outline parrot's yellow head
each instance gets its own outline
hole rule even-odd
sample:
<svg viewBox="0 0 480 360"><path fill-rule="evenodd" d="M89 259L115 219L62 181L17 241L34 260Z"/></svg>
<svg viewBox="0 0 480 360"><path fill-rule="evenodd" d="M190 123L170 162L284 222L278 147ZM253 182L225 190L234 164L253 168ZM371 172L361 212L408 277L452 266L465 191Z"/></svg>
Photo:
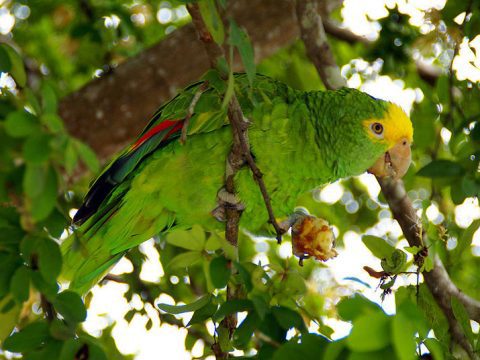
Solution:
<svg viewBox="0 0 480 360"><path fill-rule="evenodd" d="M402 109L397 105L392 103L388 103L386 111L382 118L369 119L364 121L363 124L367 133L374 142L385 144L386 148L386 152L367 170L378 177L392 177L396 179L401 178L408 170L411 160L411 152L410 147L413 140L413 129L411 121Z"/></svg>

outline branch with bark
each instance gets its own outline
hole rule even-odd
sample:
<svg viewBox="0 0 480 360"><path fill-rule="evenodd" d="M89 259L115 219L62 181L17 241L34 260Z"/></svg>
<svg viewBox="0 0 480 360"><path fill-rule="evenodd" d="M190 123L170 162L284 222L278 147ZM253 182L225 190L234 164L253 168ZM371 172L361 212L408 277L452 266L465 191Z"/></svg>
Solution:
<svg viewBox="0 0 480 360"><path fill-rule="evenodd" d="M328 45L328 41L323 30L322 19L318 11L316 2L309 0L297 0L297 17L302 38L308 51L309 56L316 67L327 89L336 89L342 86L346 85L345 80L339 80L340 74L335 64L334 58ZM460 325L454 315L451 304L451 298L456 297L465 307L471 319L479 322L480 308L480 302L469 297L461 292L450 279L440 259L436 257L433 270L429 272L423 272L424 279L433 296L448 320L452 337L468 353L471 358L477 358ZM424 247L424 238L425 234L422 230L421 223L418 218L401 180L386 180L377 178L386 199L394 217L398 222L410 246Z"/></svg>

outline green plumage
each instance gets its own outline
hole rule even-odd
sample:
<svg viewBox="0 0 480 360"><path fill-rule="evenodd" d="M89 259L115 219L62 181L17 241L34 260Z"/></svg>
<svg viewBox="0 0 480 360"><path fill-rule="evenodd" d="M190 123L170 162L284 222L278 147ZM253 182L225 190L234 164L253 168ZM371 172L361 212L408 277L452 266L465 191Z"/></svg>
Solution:
<svg viewBox="0 0 480 360"><path fill-rule="evenodd" d="M165 140L166 131L151 137L136 148L127 149L107 168L91 190L96 196L87 197L84 211L90 211L76 231L62 245L64 256L64 277L72 282L71 288L82 293L86 291L94 284L131 248L159 233L174 228L189 228L195 223L207 228L224 228L224 224L214 218L210 213L217 205L217 192L223 187L226 158L232 143L232 136L220 94L223 89L211 85L200 97L188 127L188 136L185 144L180 144L178 131ZM251 88L245 75L236 75L235 91L245 115L251 122L249 135L252 152L259 167L264 174L264 179L276 217L286 216L292 212L299 195L318 186L343 177L361 174L387 149L385 143L372 141L361 122L366 119L382 118L389 104L352 89L323 92L300 92L264 76L257 76ZM268 216L259 190L248 168L244 168L236 176L236 187L239 197L246 208L241 219L241 226L255 233L266 227ZM195 94L199 91L200 83L187 88L158 111L142 136L166 120L183 120ZM89 208L87 204L96 202L98 206Z"/></svg>

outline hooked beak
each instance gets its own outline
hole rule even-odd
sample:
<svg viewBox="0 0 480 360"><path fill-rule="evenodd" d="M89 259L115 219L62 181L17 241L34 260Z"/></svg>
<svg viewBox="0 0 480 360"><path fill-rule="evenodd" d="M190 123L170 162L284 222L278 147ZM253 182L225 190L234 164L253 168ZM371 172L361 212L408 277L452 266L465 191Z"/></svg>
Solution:
<svg viewBox="0 0 480 360"><path fill-rule="evenodd" d="M411 161L411 154L410 143L407 139L403 139L385 153L377 160L373 166L368 169L369 172L381 178L390 177L396 180L404 176L408 169Z"/></svg>

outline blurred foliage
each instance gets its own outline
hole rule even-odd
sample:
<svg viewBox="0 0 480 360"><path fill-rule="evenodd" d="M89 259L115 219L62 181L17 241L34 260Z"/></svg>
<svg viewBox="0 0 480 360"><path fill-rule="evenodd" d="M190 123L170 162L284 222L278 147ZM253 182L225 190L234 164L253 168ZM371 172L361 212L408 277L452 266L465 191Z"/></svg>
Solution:
<svg viewBox="0 0 480 360"><path fill-rule="evenodd" d="M112 336L113 322L96 337L81 329L92 295L83 299L69 290L61 290L57 280L62 264L58 243L70 221L69 210L77 206L86 187L83 181L76 181L80 172L87 172L86 179L99 171L97 160L90 148L67 133L57 112L59 99L112 69L124 60L161 40L165 35L189 20L181 1L123 1L119 0L37 1L12 0L4 2L1 9L15 15L15 26L0 45L1 96L0 101L0 339L3 350L0 358L10 358L13 351L28 359L116 359L133 358L118 351ZM132 271L108 277L103 282L119 282L129 285L123 297L130 303L140 298L141 306L132 307L123 317L130 323L137 316L147 317L146 330L163 322L188 328L184 346L190 351L199 341L203 343L203 356L213 355L211 344L218 343L225 352L236 348L260 359L383 359L387 358L412 359L429 352L436 359L462 358L461 349L451 348L447 320L423 283L418 287L397 285L397 278L416 278L403 272L416 270L410 256L423 249L397 247L402 238L380 224L391 215L382 197L369 196L366 186L357 177L342 181L343 196L335 201L323 202L320 189L304 196L301 202L310 212L322 216L338 229L338 245L341 249L346 232L377 234L364 237L363 242L378 259L377 270L388 274L378 281L378 296L395 296L396 314L391 316L361 294L364 275L349 279L361 286L338 285L324 265L307 260L301 268L294 257L282 257L274 240L241 235L238 253L226 242L222 233L213 233L194 226L191 231L180 231L154 239L154 250L165 273L156 283L143 280L141 274L147 258L141 247L126 254ZM430 270L434 256L439 255L458 287L475 298L480 298L479 247L471 242L480 225L480 219L467 224L456 217L457 206L478 197L480 189L480 84L458 79L451 69L452 57L459 54L460 43L475 52L472 40L480 33L479 1L447 1L444 9L425 12L425 28L412 25L409 16L396 7L378 22L382 26L377 40L367 46L330 39L344 76L368 82L384 74L401 81L405 88L419 89L412 113L415 130L414 163L404 180L428 236L428 255L421 270ZM303 45L299 41L258 65L257 70L305 91L324 88L312 64L307 60ZM245 32L232 22L228 32L212 10L213 0L202 4L202 13L216 39L236 47L249 74L255 72L252 47ZM464 308L459 302L452 304L455 315L474 348L479 349L478 335L474 335ZM433 83L423 81L414 62L421 57L441 69L440 75ZM333 329L327 325L332 318L352 323L351 335L332 342ZM231 340L220 323L227 315L241 313L240 322ZM235 299L226 299L226 286L235 289ZM159 303L159 296L170 296L172 304ZM458 21L458 15L468 9L472 14ZM188 321L175 316L182 313L192 313ZM427 216L427 209L439 209L436 216ZM222 9L227 1L217 1Z"/></svg>

